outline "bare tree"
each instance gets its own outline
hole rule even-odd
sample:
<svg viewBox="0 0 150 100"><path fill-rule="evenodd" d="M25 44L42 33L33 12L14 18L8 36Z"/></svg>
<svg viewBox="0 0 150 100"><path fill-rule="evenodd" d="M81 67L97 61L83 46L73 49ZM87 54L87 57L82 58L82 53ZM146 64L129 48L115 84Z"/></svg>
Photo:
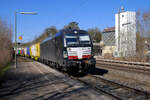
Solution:
<svg viewBox="0 0 150 100"><path fill-rule="evenodd" d="M137 14L137 23L136 21L137 25L137 43L136 41L137 45L136 43L137 53L137 57L142 60L144 60L143 58L145 55L145 51L144 53L145 49L150 49L148 46L150 45L150 11L147 11L143 13L140 11L138 11Z"/></svg>
<svg viewBox="0 0 150 100"><path fill-rule="evenodd" d="M56 34L58 31L56 27L55 26L51 26L51 27L45 29L45 31L38 37L33 40L34 44L36 42L40 42L46 38ZM31 44L31 43L30 42L30 44Z"/></svg>
<svg viewBox="0 0 150 100"><path fill-rule="evenodd" d="M51 26L51 27L45 29L44 35L45 34L47 34L47 36L51 36L56 34L58 31L55 26Z"/></svg>
<svg viewBox="0 0 150 100"><path fill-rule="evenodd" d="M6 23L7 22L5 22L0 19L0 69L6 65L12 58L12 29L7 26Z"/></svg>
<svg viewBox="0 0 150 100"><path fill-rule="evenodd" d="M64 26L64 29L80 29L77 22L70 22L68 25Z"/></svg>
<svg viewBox="0 0 150 100"><path fill-rule="evenodd" d="M101 34L102 34L99 28L90 28L89 27L88 32L91 36L92 40L96 42L100 42L101 40Z"/></svg>

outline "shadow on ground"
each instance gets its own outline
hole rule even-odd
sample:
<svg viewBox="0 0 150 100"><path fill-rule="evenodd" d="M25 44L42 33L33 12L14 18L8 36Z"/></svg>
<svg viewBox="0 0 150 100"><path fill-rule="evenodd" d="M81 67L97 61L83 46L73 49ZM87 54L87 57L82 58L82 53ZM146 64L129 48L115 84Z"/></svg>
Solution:
<svg viewBox="0 0 150 100"><path fill-rule="evenodd" d="M67 77L65 78L61 76L59 77L54 75L54 73L46 72L41 74L41 71L40 73L34 70L33 69L32 64L29 64L35 62L28 59L27 60L22 57L22 58L18 59L20 60L18 64L19 65L21 65L16 68L13 68L8 71L4 77L4 79L2 85L1 87L0 85L0 100L9 98L12 99L12 98L20 100L20 99L25 100L31 99L34 100L40 99L43 100L51 99L49 100L59 100L65 98L70 99L68 98L72 99L71 97L75 96L74 98L79 96L83 97L81 96L87 97L87 95L82 92L88 91L88 87L78 85L79 83L76 82ZM109 72L107 70L99 68L94 68L96 69L91 68L87 73L81 73L71 74L74 76L79 77L83 77L87 75L87 74L98 75L103 75ZM58 88L61 84L63 88L59 89L62 91L58 91L57 89L55 89L58 85ZM77 85L79 87L75 88L73 87ZM39 65L39 67L37 69L41 67ZM55 84L55 88L54 86ZM27 63L24 63L25 62ZM73 84L70 84L71 83Z"/></svg>
<svg viewBox="0 0 150 100"><path fill-rule="evenodd" d="M64 80L63 81L62 77L56 77L53 73L37 74L38 73L24 72L23 69L25 68L21 67L20 68L12 69L8 71L4 78L2 86L0 88L0 100L3 99L16 99L21 100L19 99L26 100L30 99L35 100L39 99L42 100L49 100L47 99L54 100L58 100L67 99L71 98L76 95L76 96L87 97L87 94L82 93L89 90L88 89L88 88L83 86L76 88L73 87L78 83L74 83L73 81L73 84L68 83L68 81L72 82L71 81L68 77ZM58 86L62 85L60 84L65 84L65 87L59 90L61 90L62 91L58 91L56 88L55 90L53 85ZM48 77L48 79L45 79L45 77Z"/></svg>
<svg viewBox="0 0 150 100"><path fill-rule="evenodd" d="M94 75L101 75L102 76L108 73L108 70L100 68L91 68L87 71L89 72L83 73L77 73L79 72L73 73L67 73L71 76L78 77L83 77L89 74Z"/></svg>
<svg viewBox="0 0 150 100"><path fill-rule="evenodd" d="M108 73L108 70L99 68L91 68L88 72L88 74L96 75L100 75L103 76L103 75Z"/></svg>

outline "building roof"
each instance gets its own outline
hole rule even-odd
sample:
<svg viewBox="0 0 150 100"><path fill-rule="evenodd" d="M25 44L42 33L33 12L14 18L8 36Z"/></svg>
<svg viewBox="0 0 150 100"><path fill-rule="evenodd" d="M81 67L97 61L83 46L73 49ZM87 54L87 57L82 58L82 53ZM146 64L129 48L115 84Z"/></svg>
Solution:
<svg viewBox="0 0 150 100"><path fill-rule="evenodd" d="M102 31L105 33L106 32L110 32L115 31L115 27L108 27L110 28L106 28Z"/></svg>

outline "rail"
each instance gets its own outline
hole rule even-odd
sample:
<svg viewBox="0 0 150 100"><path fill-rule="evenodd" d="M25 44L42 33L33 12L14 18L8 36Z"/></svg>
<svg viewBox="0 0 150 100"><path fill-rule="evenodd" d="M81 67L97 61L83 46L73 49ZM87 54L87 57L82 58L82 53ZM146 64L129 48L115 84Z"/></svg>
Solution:
<svg viewBox="0 0 150 100"><path fill-rule="evenodd" d="M89 87L95 89L95 90L103 93L110 96L111 97L116 99L117 100L130 100L128 99L135 100L149 100L150 98L150 93L146 91L140 90L135 88L129 87L125 85L114 82L110 80L104 79L106 78L99 77L95 75L92 75L88 74L87 76L83 77L79 77L69 76L73 79L77 80L82 83L83 83ZM128 95L129 94L131 95ZM140 99L137 99L138 98Z"/></svg>
<svg viewBox="0 0 150 100"><path fill-rule="evenodd" d="M150 67L150 63L138 62L131 62L127 61L113 60L101 58L96 57L96 60L99 61L105 62L118 63L122 64L133 65L146 66Z"/></svg>

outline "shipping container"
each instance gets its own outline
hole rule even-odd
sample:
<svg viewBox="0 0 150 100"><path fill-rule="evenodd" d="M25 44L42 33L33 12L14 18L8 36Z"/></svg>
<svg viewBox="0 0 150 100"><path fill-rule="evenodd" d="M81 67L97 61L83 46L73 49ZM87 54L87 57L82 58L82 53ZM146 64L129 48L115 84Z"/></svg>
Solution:
<svg viewBox="0 0 150 100"><path fill-rule="evenodd" d="M33 60L36 55L35 44L33 44L32 46L31 44L30 51L31 53L31 57Z"/></svg>
<svg viewBox="0 0 150 100"><path fill-rule="evenodd" d="M30 49L31 48L27 47L27 57L30 57Z"/></svg>
<svg viewBox="0 0 150 100"><path fill-rule="evenodd" d="M24 53L26 57L27 55L27 48L24 48Z"/></svg>
<svg viewBox="0 0 150 100"><path fill-rule="evenodd" d="M36 43L35 46L35 60L38 60L40 57L40 43Z"/></svg>
<svg viewBox="0 0 150 100"><path fill-rule="evenodd" d="M31 49L32 46L29 47L30 57L32 57L32 47Z"/></svg>

